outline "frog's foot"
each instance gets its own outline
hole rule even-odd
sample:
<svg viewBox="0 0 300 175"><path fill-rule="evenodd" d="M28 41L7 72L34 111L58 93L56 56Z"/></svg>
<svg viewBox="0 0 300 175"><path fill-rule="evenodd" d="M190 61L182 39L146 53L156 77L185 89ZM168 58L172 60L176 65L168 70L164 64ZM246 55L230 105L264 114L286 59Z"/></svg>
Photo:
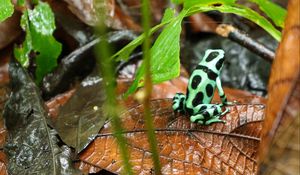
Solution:
<svg viewBox="0 0 300 175"><path fill-rule="evenodd" d="M196 123L203 124L204 116L201 114L195 114L197 115L193 115L190 117L190 121L194 123Z"/></svg>
<svg viewBox="0 0 300 175"><path fill-rule="evenodd" d="M226 113L230 112L230 109L226 108L225 111L224 111L219 115L222 116L226 114Z"/></svg>
<svg viewBox="0 0 300 175"><path fill-rule="evenodd" d="M220 123L225 123L227 122L218 118L224 115L229 112L231 111L227 108L225 108L227 109L218 115L214 116L210 119L205 122L205 125L208 125L212 123L217 123L222 122Z"/></svg>
<svg viewBox="0 0 300 175"><path fill-rule="evenodd" d="M226 106L230 106L238 104L237 103L237 102L235 99L233 102L229 102L227 101L223 103L219 104L222 106L220 107Z"/></svg>
<svg viewBox="0 0 300 175"><path fill-rule="evenodd" d="M184 94L182 93L176 93L174 97L173 96L173 101L172 106L173 110L177 112L184 112L185 110L185 100L186 98Z"/></svg>
<svg viewBox="0 0 300 175"><path fill-rule="evenodd" d="M227 122L218 118L220 117L215 117L211 119L210 119L204 123L206 124L204 125L208 125L214 123L225 123Z"/></svg>

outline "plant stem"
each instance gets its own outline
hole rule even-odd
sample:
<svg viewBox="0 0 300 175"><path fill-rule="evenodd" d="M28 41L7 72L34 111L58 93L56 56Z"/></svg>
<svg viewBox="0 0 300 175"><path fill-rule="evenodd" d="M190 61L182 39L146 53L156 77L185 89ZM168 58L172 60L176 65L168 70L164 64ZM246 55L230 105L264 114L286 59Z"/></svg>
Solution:
<svg viewBox="0 0 300 175"><path fill-rule="evenodd" d="M152 153L152 159L154 166L154 170L157 175L161 174L161 169L158 152L157 145L153 123L153 119L151 115L150 106L150 98L152 91L151 67L150 64L151 57L150 48L150 15L151 15L149 10L151 7L149 1L150 0L143 0L142 3L142 15L143 27L145 35L145 40L143 44L143 53L144 53L143 57L145 68L145 87L144 91L145 95L143 100L144 110L144 116L146 125L148 140L150 145L150 149Z"/></svg>
<svg viewBox="0 0 300 175"><path fill-rule="evenodd" d="M222 24L218 26L216 30L216 33L233 41L236 42L241 45L248 49L254 53L260 56L264 59L270 62L272 62L275 56L275 53L271 50L266 47L260 43L259 43L248 36L243 32L237 29L230 25Z"/></svg>
<svg viewBox="0 0 300 175"><path fill-rule="evenodd" d="M98 11L99 23L96 28L96 32L102 39L96 46L97 64L98 62L99 69L103 78L104 89L106 93L106 101L103 109L105 114L111 118L114 135L117 140L121 155L124 167L123 172L124 174L133 175L131 163L129 162L130 158L127 147L127 143L126 139L123 134L123 130L121 120L119 117L120 113L120 107L117 102L116 93L116 87L115 68L114 61L110 58L112 54L110 44L109 46L108 39L106 33L107 33L106 28L104 22L106 18L106 10L105 5L106 1L101 1L104 5L100 7L97 11Z"/></svg>

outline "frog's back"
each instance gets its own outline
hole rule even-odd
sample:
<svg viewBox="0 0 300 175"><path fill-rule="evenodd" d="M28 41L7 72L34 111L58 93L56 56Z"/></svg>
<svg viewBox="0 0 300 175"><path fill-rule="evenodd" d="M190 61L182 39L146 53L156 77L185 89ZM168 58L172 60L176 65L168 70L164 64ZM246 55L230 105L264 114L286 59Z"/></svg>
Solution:
<svg viewBox="0 0 300 175"><path fill-rule="evenodd" d="M189 80L188 85L186 97L186 106L188 113L193 113L193 111L198 111L202 103L203 104L210 104L216 87L216 80L219 75L223 65L224 57L224 51L222 50L209 50L206 54L202 60L197 66L193 72Z"/></svg>
<svg viewBox="0 0 300 175"><path fill-rule="evenodd" d="M201 69L197 68L193 72L190 79L189 78L188 87L189 87L187 92L186 99L186 106L189 108L195 108L200 104L210 104L211 101L215 90L216 84L216 82L209 79L209 75Z"/></svg>

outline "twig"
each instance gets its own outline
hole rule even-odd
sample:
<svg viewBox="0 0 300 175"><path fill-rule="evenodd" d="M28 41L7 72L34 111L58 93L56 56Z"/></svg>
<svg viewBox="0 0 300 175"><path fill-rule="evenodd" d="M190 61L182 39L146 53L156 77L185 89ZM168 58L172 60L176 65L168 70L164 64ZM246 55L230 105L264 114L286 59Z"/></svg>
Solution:
<svg viewBox="0 0 300 175"><path fill-rule="evenodd" d="M226 37L233 41L238 43L251 51L256 54L260 56L264 59L270 62L272 62L275 56L275 53L271 50L266 47L260 43L259 43L251 38L245 33L237 29L230 25L222 24L216 28L216 33L224 37Z"/></svg>

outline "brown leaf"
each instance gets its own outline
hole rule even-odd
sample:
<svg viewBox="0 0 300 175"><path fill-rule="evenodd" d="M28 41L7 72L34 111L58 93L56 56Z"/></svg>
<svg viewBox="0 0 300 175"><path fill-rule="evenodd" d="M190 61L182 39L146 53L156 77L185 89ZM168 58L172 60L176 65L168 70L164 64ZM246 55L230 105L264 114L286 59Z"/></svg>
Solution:
<svg viewBox="0 0 300 175"><path fill-rule="evenodd" d="M223 87L223 89L227 97L228 101L237 103L238 104L266 104L266 99L262 97L252 94L250 92L237 89L230 88L226 87ZM212 102L213 103L220 103L221 101L221 100L218 93L216 92L215 91L214 96Z"/></svg>
<svg viewBox="0 0 300 175"><path fill-rule="evenodd" d="M299 107L300 97L300 77L298 77L298 81L294 85L294 87L291 94L288 95L286 103L283 108L284 110L278 113L276 120L276 131L273 136L270 148L268 155L264 158L264 162L261 166L260 171L261 174L298 174L300 171L300 163L299 159L300 151L300 135L299 131L300 127L300 111Z"/></svg>
<svg viewBox="0 0 300 175"><path fill-rule="evenodd" d="M120 4L120 6L125 14L127 14L132 17L135 21L141 21L141 2L143 1L137 0L123 0L117 2L122 2L122 4ZM160 21L163 15L164 11L167 6L168 1L164 0L151 0L150 3L150 8L152 21L156 24L157 23Z"/></svg>
<svg viewBox="0 0 300 175"><path fill-rule="evenodd" d="M218 25L216 21L207 15L203 13L198 13L189 17L190 24L192 31L196 33L197 32L209 32L214 33L217 26Z"/></svg>
<svg viewBox="0 0 300 175"><path fill-rule="evenodd" d="M6 175L8 174L7 171L6 167L7 163L7 159L5 154L2 149L3 149L5 143L7 132L6 128L5 127L2 115L0 117L0 150L1 148L0 153L0 175ZM0 110L1 114L2 112L2 110Z"/></svg>
<svg viewBox="0 0 300 175"><path fill-rule="evenodd" d="M21 29L20 24L19 26L20 16L21 16L19 12L15 11L13 15L6 20L0 23L0 50L7 46L8 45L13 41L20 35L22 30Z"/></svg>
<svg viewBox="0 0 300 175"><path fill-rule="evenodd" d="M47 107L49 115L50 115L52 120L56 120L57 117L59 112L59 108L63 106L71 97L74 94L75 90L76 89L72 89L62 94L59 94L52 98L46 102L45 103Z"/></svg>
<svg viewBox="0 0 300 175"><path fill-rule="evenodd" d="M140 31L141 27L137 24L134 22L132 18L121 11L118 5L114 0L97 1L95 0L65 0L68 4L69 9L79 18L85 23L92 26L95 26L99 21L97 14L97 8L101 6L107 10L107 17L105 23L108 27L111 27L115 29L130 29L136 31Z"/></svg>
<svg viewBox="0 0 300 175"><path fill-rule="evenodd" d="M294 132L299 131L299 89L300 67L300 50L299 46L300 40L300 19L299 15L300 11L300 2L297 0L290 0L288 7L288 14L285 21L285 26L282 40L277 50L276 57L273 63L268 89L269 93L269 97L267 103L266 118L262 133L262 143L260 149L260 160L265 162L262 166L262 172L266 169L268 171L274 168L275 165L279 165L283 162L295 160L298 165L297 170L299 174L299 157L294 160L294 155L299 155L299 140L295 139ZM293 169L293 166L284 168L277 167L282 171L289 171ZM290 149L291 144L296 148ZM271 148L269 156L268 154L269 148Z"/></svg>
<svg viewBox="0 0 300 175"><path fill-rule="evenodd" d="M5 143L7 134L7 130L4 124L3 116L2 115L5 103L7 100L9 96L10 91L7 84L9 80L8 73L8 55L7 53L3 55L0 52L0 175L8 175L6 167L7 161L5 153L3 152L3 148Z"/></svg>
<svg viewBox="0 0 300 175"><path fill-rule="evenodd" d="M8 175L7 168L6 170L7 159L5 153L2 151L0 151L0 175Z"/></svg>
<svg viewBox="0 0 300 175"><path fill-rule="evenodd" d="M187 116L179 115L174 113L171 107L171 100L153 100L151 105L159 151L163 174L169 174L173 173L182 174L191 174L200 173L205 174L209 173L216 174L255 174L257 170L257 152L264 111L264 105L238 105L229 107L231 112L222 118L228 122L225 124L219 123L208 126L203 126L195 124L191 124ZM143 106L137 106L124 113L121 117L128 142L128 147L131 157L130 161L136 174L150 174L153 167L151 159L151 155L145 131L143 116ZM115 173L120 173L122 170L122 164L116 140L112 135L111 124L109 121L101 131L97 138L79 157L86 164L78 165L82 169L86 169L85 165L92 165L96 167L105 169Z"/></svg>
<svg viewBox="0 0 300 175"><path fill-rule="evenodd" d="M12 48L7 48L0 51L0 82L1 86L3 84L8 84L9 80L8 68L8 64L10 56L12 53Z"/></svg>

